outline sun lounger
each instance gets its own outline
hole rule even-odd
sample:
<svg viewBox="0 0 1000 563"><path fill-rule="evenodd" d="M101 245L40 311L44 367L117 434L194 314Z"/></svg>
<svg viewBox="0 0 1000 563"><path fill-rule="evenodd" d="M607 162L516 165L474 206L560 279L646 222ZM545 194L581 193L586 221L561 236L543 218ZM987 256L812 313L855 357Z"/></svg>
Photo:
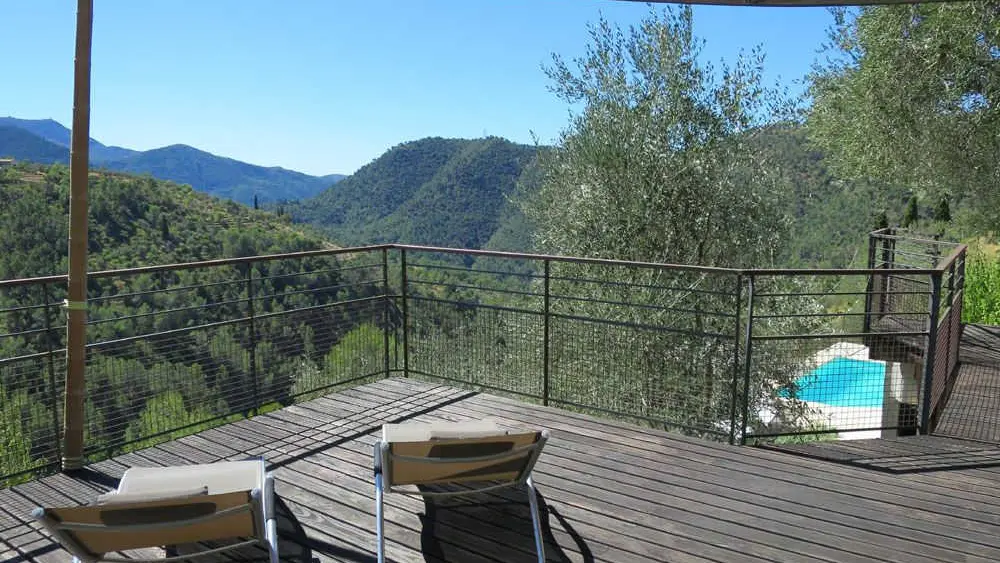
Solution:
<svg viewBox="0 0 1000 563"><path fill-rule="evenodd" d="M531 472L548 437L548 431L507 431L490 422L424 423L384 424L382 438L375 446L376 522L378 563L384 563L384 537L383 494L391 492L427 497L475 494L500 488L523 486L527 489L539 563L545 560L536 495L531 476ZM406 485L462 484L463 488L453 491L426 491Z"/></svg>
<svg viewBox="0 0 1000 563"><path fill-rule="evenodd" d="M103 561L135 563L145 561L174 561L227 551L257 544L267 548L271 563L278 563L273 478L266 471L263 459L198 465L150 468L130 468L124 474L117 490L100 496L91 505L67 507L36 508L32 515L74 556L74 562L95 563ZM179 556L155 559L125 558L114 556L114 552L231 539L241 540Z"/></svg>

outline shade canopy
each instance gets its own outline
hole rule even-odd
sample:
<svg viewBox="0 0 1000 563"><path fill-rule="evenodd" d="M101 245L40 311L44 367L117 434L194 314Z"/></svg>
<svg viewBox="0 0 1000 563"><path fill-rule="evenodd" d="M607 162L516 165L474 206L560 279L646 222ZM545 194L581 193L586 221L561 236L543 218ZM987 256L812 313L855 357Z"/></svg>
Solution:
<svg viewBox="0 0 1000 563"><path fill-rule="evenodd" d="M647 3L661 3L682 4L703 5L781 7L823 7L846 6L857 6L887 4L905 4L928 3L967 1L968 0L926 0L922 2L916 2L912 0L620 0Z"/></svg>

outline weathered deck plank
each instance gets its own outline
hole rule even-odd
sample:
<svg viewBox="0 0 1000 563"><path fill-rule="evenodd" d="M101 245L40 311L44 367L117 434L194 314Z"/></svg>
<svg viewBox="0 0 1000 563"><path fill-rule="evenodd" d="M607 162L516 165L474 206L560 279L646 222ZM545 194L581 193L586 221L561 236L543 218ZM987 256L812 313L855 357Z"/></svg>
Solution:
<svg viewBox="0 0 1000 563"><path fill-rule="evenodd" d="M992 446L934 436L832 445L841 457L864 461L872 467L855 466L758 448L740 448L683 437L652 429L411 380L390 379L334 394L95 464L79 475L56 475L0 491L0 561L64 561L66 556L27 518L35 504L79 504L112 487L128 466L201 463L263 455L276 475L283 516L283 548L288 556L306 552L316 561L371 561L374 547L374 487L372 479L372 447L382 423L409 420L458 420L489 417L506 426L548 427L552 435L535 473L544 512L547 559L566 562L613 561L729 562L754 561L1000 561L1000 467L991 467ZM533 560L531 522L522 493L483 494L476 503L445 507L403 495L386 496L387 553L391 561L490 563Z"/></svg>
<svg viewBox="0 0 1000 563"><path fill-rule="evenodd" d="M951 393L934 430L935 434L1000 443L1000 364L987 365L971 363L960 363Z"/></svg>

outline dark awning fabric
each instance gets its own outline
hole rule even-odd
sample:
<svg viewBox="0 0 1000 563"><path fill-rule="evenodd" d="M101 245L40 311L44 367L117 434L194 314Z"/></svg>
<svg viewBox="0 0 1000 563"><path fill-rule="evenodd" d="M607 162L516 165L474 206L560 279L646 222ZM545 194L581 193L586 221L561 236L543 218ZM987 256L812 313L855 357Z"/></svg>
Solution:
<svg viewBox="0 0 1000 563"><path fill-rule="evenodd" d="M622 0L646 3L666 3L700 5L745 6L776 7L808 7L857 6L887 4L910 4L967 1L965 0L933 0L921 2L915 2L911 0Z"/></svg>

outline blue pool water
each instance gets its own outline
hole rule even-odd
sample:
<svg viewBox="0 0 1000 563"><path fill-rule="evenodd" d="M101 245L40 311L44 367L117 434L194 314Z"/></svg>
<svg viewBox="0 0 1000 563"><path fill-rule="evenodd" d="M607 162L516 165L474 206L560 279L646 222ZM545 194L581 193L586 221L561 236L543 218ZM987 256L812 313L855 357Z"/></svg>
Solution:
<svg viewBox="0 0 1000 563"><path fill-rule="evenodd" d="M809 373L799 378L796 382L799 388L797 399L834 406L855 407L879 407L883 404L885 365L879 362L838 357L821 365Z"/></svg>

